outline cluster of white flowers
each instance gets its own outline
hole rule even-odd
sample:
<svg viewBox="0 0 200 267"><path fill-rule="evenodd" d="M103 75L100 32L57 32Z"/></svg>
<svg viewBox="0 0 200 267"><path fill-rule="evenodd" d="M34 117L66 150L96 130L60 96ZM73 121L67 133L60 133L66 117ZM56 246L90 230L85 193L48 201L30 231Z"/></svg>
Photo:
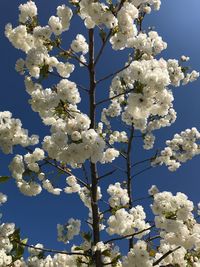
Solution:
<svg viewBox="0 0 200 267"><path fill-rule="evenodd" d="M72 17L72 10L68 7L64 5L57 7L57 17L55 16L51 16L49 19L49 26L50 26L52 31L55 35L59 35L64 31L68 30L70 25L70 21Z"/></svg>
<svg viewBox="0 0 200 267"><path fill-rule="evenodd" d="M7 201L7 196L4 194L0 192L0 205L1 205Z"/></svg>
<svg viewBox="0 0 200 267"><path fill-rule="evenodd" d="M13 248L13 244L10 241L9 236L13 234L15 230L15 224L13 223L1 223L0 226L0 266L4 267L10 265L12 262L12 256L10 255L9 254ZM7 200L7 196L0 192L0 204L2 204L6 202Z"/></svg>
<svg viewBox="0 0 200 267"><path fill-rule="evenodd" d="M8 266L12 263L12 257L11 256L6 254L5 251L1 250L0 251L0 265L1 267Z"/></svg>
<svg viewBox="0 0 200 267"><path fill-rule="evenodd" d="M158 258L164 253L179 246L181 246L180 250L179 250L162 261L163 264L181 264L181 266L187 266L187 259L186 254L193 249L197 252L199 250L200 238L200 224L197 223L192 213L194 206L192 202L188 199L186 195L182 193L178 193L174 196L169 192L162 192L154 195L154 202L152 206L152 210L155 215L155 224L158 229L161 229L161 236L163 239L160 246L159 251L156 256ZM192 251L191 253L191 257L188 255L189 260L193 258ZM197 263L198 258L192 261ZM199 266L195 264L194 266Z"/></svg>
<svg viewBox="0 0 200 267"><path fill-rule="evenodd" d="M145 134L145 135L143 139L144 143L143 148L147 150L151 149L151 147L152 149L154 144L155 138L155 137L152 133L149 133Z"/></svg>
<svg viewBox="0 0 200 267"><path fill-rule="evenodd" d="M12 153L13 149L13 146L18 145L20 145L24 147L37 144L39 139L37 135L32 135L30 138L28 135L28 130L22 128L21 120L12 118L12 114L8 111L3 111L5 112L0 112L0 147L2 151L6 154Z"/></svg>
<svg viewBox="0 0 200 267"><path fill-rule="evenodd" d="M166 143L167 147L163 150L161 151L159 156L156 157L154 161L152 161L152 165L155 166L156 164L160 164L160 165L164 164L169 167L167 168L171 171L175 171L180 167L182 163L187 162L185 161L190 160L195 156L200 154L200 150L198 142L200 138L200 134L198 130L197 129L193 127L192 129L187 129L179 134L175 134L173 139L171 140L167 140Z"/></svg>
<svg viewBox="0 0 200 267"><path fill-rule="evenodd" d="M11 170L12 177L16 179L16 183L18 187L23 194L31 196L36 195L40 193L42 189L40 185L34 181L31 180L27 182L24 178L27 174L29 174L34 173L38 175L40 171L40 170L38 163L36 162L44 159L44 152L41 148L36 148L33 152L32 154L28 153L24 156L18 155L15 156L9 166L10 172Z"/></svg>
<svg viewBox="0 0 200 267"><path fill-rule="evenodd" d="M154 10L159 10L161 5L161 0L132 0L131 2L137 7L142 9L140 10L144 10L146 7L150 7L153 6Z"/></svg>
<svg viewBox="0 0 200 267"><path fill-rule="evenodd" d="M107 221L108 225L108 227L106 230L110 235L117 234L122 236L131 235L142 230L146 229L150 226L148 222L147 224L145 221L146 216L142 206L137 205L139 206L134 207L129 210L129 212L122 208L116 211L115 214L110 216ZM149 233L149 229L139 234L136 234L135 237L140 239L141 238L145 235Z"/></svg>
<svg viewBox="0 0 200 267"><path fill-rule="evenodd" d="M13 246L12 245L9 239L9 235L10 235L14 232L15 228L15 224L11 223L4 223L0 225L0 249L4 249L6 253L7 252L10 252Z"/></svg>
<svg viewBox="0 0 200 267"><path fill-rule="evenodd" d="M194 70L190 73L187 73L185 79L184 77L183 84L185 85L189 83L190 82L196 81L199 77L199 72L198 72Z"/></svg>
<svg viewBox="0 0 200 267"><path fill-rule="evenodd" d="M125 267L135 267L139 266L146 267L151 267L153 266L153 262L151 258L150 260L150 256L147 250L147 243L139 239L132 249L129 251L127 256L123 258L123 262L122 266Z"/></svg>
<svg viewBox="0 0 200 267"><path fill-rule="evenodd" d="M21 23L25 23L26 21L35 17L36 15L37 17L37 7L33 1L30 1L25 4L20 4L19 8L20 12L19 16L19 20Z"/></svg>
<svg viewBox="0 0 200 267"><path fill-rule="evenodd" d="M48 191L50 193L56 195L60 195L60 194L62 190L63 189L53 187L53 186L50 180L46 179L42 181L42 187Z"/></svg>
<svg viewBox="0 0 200 267"><path fill-rule="evenodd" d="M199 250L200 234L200 224L196 223L196 221L192 213L194 207L192 202L188 200L187 196L182 193L177 193L175 197L169 192L162 192L154 195L154 202L152 206L152 212L156 215L155 219L155 223L157 228L162 229L162 236L166 242L172 245L180 245L187 249L191 249L195 247Z"/></svg>
<svg viewBox="0 0 200 267"><path fill-rule="evenodd" d="M76 37L76 39L72 41L71 45L71 49L75 52L77 53L81 52L82 54L86 54L88 51L89 47L84 36L82 34L78 34Z"/></svg>
<svg viewBox="0 0 200 267"><path fill-rule="evenodd" d="M81 225L81 221L80 220L76 220L72 218L71 217L65 225L63 225L57 224L58 237L58 241L60 241L66 243L67 243L75 237L73 236L79 235Z"/></svg>
<svg viewBox="0 0 200 267"><path fill-rule="evenodd" d="M70 193L75 193L80 191L81 187L77 182L77 180L75 176L72 175L68 177L67 176L66 181L69 186L65 187L64 191L69 194Z"/></svg>
<svg viewBox="0 0 200 267"><path fill-rule="evenodd" d="M90 28L94 28L96 24L97 25L103 24L108 28L112 28L116 26L117 24L117 20L116 18L109 9L104 3L96 2L92 0L82 0L79 2L80 10L80 15L81 17L84 21L86 27L90 29Z"/></svg>
<svg viewBox="0 0 200 267"><path fill-rule="evenodd" d="M111 145L115 143L116 142L120 142L127 143L128 141L127 133L125 131L119 132L120 131L116 131L112 132L109 136L109 144L111 144Z"/></svg>
<svg viewBox="0 0 200 267"><path fill-rule="evenodd" d="M69 77L70 73L74 70L74 66L68 62L64 63L58 61L56 57L49 55L49 50L52 50L51 40L50 38L52 33L58 35L69 28L69 24L72 16L72 12L70 8L69 8L64 5L57 7L57 16L51 16L49 20L49 25L42 27L36 24L32 25L33 28L31 32L29 29L29 23L31 23L30 19L36 17L37 13L37 8L34 2L29 1L25 4L19 6L21 12L19 18L23 25L20 25L13 29L11 24L6 25L5 33L10 42L14 45L13 46L27 53L26 60L19 59L16 64L16 70L23 74L27 69L31 76L35 78L39 78L41 74L42 68L47 67L46 72L51 72L55 68L60 76L65 77Z"/></svg>
<svg viewBox="0 0 200 267"><path fill-rule="evenodd" d="M157 32L153 31L149 31L151 32L148 32L148 36L146 33L139 33L136 37L128 39L128 47L132 47L141 51L144 53L152 55L156 55L160 53L165 49L167 48L167 43L162 40L162 37L159 36Z"/></svg>
<svg viewBox="0 0 200 267"><path fill-rule="evenodd" d="M16 155L13 159L9 166L10 172L11 170L12 177L16 179L16 183L20 191L24 194L30 196L34 196L39 194L42 190L42 188L46 189L49 193L51 193L55 195L59 195L62 190L59 188L54 188L50 180L48 180L43 172L41 172L40 167L38 163L38 161L42 161L45 157L44 151L40 148L36 148L32 153L28 153L23 156L21 155ZM37 176L40 182L42 182L42 186L34 180ZM30 176L28 181L26 176Z"/></svg>
<svg viewBox="0 0 200 267"><path fill-rule="evenodd" d="M174 98L171 90L168 88L170 84L174 86L179 86L182 80L184 84L184 79L186 79L181 67L177 60L169 60L167 61L162 58L158 60L151 57L147 59L135 60L129 64L126 68L113 78L110 90L111 103L108 107L103 109L101 119L104 124L110 127L109 117L116 117L120 115L122 116L122 121L129 125L134 125L135 129L139 129L144 134L144 149L151 149L153 146L155 138L151 132L162 127L170 126L176 119L176 113L173 107L173 102ZM189 81L195 80L199 74L194 70L192 77ZM124 103L126 104L124 109Z"/></svg>
<svg viewBox="0 0 200 267"><path fill-rule="evenodd" d="M60 100L67 101L67 102L72 104L76 104L80 102L80 96L77 88L75 83L70 81L66 79L62 79L57 85L56 87L57 89L57 93Z"/></svg>
<svg viewBox="0 0 200 267"><path fill-rule="evenodd" d="M137 29L135 24L133 23L134 19L138 18L138 9L131 3L125 2L122 7L119 11L117 15L118 24L119 30L115 35L111 37L110 41L114 50L120 50L124 49L127 45L127 40L130 38L132 38L137 35Z"/></svg>
<svg viewBox="0 0 200 267"><path fill-rule="evenodd" d="M126 206L128 204L129 200L127 189L123 189L120 184L119 182L118 182L113 185L114 184L110 184L107 190L107 191L110 196L109 201L108 199L109 205L113 208L117 207Z"/></svg>
<svg viewBox="0 0 200 267"><path fill-rule="evenodd" d="M148 194L151 196L153 196L159 192L159 190L156 185L152 185L150 189L149 187Z"/></svg>
<svg viewBox="0 0 200 267"><path fill-rule="evenodd" d="M86 27L90 29L95 27L97 25L103 25L109 29L115 28L117 25L119 28L119 32L123 35L119 37L121 42L124 34L124 39L131 36L131 33L134 33L136 29L135 25L133 25L133 19L137 17L139 11L147 13L151 13L151 7L152 5L156 11L160 8L161 0L133 0L129 3L125 2L123 4L118 12L111 10L109 6L104 3L96 2L93 0L82 0L78 3L80 10L80 16L84 21ZM71 1L77 4L76 0ZM130 33L127 32L130 31Z"/></svg>
<svg viewBox="0 0 200 267"><path fill-rule="evenodd" d="M49 156L59 161L65 162L69 164L74 167L85 162L88 158L94 163L98 161L102 162L110 162L119 156L119 152L113 148L107 148L105 151L106 144L102 137L93 129L89 129L90 121L87 115L77 112L71 112L73 118L69 117L66 121L60 119L56 121L51 130L52 134L51 136L45 136L43 144L43 148L48 152ZM67 137L70 136L70 138Z"/></svg>
<svg viewBox="0 0 200 267"><path fill-rule="evenodd" d="M42 72L43 68L46 68L46 72L45 75L53 71L54 67L56 69L58 73L61 77L68 78L70 75L74 70L74 65L69 63L69 62L64 63L59 61L56 57L52 56L49 55L48 52L47 48L43 45L38 45L38 46L31 48L28 52L25 61L24 60L20 58L16 63L16 70L23 74L26 69L29 73L29 75L37 79L42 75L43 75Z"/></svg>

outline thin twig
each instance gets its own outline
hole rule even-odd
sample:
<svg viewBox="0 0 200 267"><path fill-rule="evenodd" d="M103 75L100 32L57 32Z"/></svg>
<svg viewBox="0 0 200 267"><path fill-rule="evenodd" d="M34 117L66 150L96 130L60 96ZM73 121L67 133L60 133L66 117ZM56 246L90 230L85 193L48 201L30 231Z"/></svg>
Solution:
<svg viewBox="0 0 200 267"><path fill-rule="evenodd" d="M88 256L91 256L89 255L84 253L74 252L70 252L57 250L53 249L43 248L36 247L32 245L26 244L22 242L15 239L13 241L25 247L32 248L36 250L42 251L43 252L56 253L70 255Z"/></svg>
<svg viewBox="0 0 200 267"><path fill-rule="evenodd" d="M70 57L75 59L81 64L88 68L88 65L79 59L79 58L72 49L68 50L63 49L60 45L58 48L64 53L67 55L68 53Z"/></svg>
<svg viewBox="0 0 200 267"><path fill-rule="evenodd" d="M124 70L128 68L131 64L133 60L131 60L127 65L116 71L108 75L107 75L104 77L100 79L96 82L97 84L110 78L113 76L114 76Z"/></svg>
<svg viewBox="0 0 200 267"><path fill-rule="evenodd" d="M146 200L152 198L152 196L147 196L149 197L144 197L138 198L133 200L133 202L141 201L142 200Z"/></svg>
<svg viewBox="0 0 200 267"><path fill-rule="evenodd" d="M131 234L124 236L116 238L111 239L103 243L105 244L110 243L114 241L122 240L130 237L133 237L142 233L146 231L150 230L154 227L156 226L154 225L151 226L145 229L139 231L132 234Z"/></svg>
<svg viewBox="0 0 200 267"><path fill-rule="evenodd" d="M89 185L89 178L87 172L87 171L84 164L82 164L82 169L86 180Z"/></svg>
<svg viewBox="0 0 200 267"><path fill-rule="evenodd" d="M161 236L159 235L155 235L157 236L149 237L150 238L146 239L146 242L149 242L159 238L161 238Z"/></svg>
<svg viewBox="0 0 200 267"><path fill-rule="evenodd" d="M71 176L72 175L73 175L67 168L63 168L60 166L56 165L47 159L44 159L44 161L48 162L50 165L55 167L61 171L65 173L66 173ZM90 190L90 186L83 181L79 178L76 177L76 180L81 184Z"/></svg>
<svg viewBox="0 0 200 267"><path fill-rule="evenodd" d="M116 172L117 169L115 169L111 171L106 173L103 175L98 177L98 181L99 180L103 178L111 175L115 172Z"/></svg>
<svg viewBox="0 0 200 267"><path fill-rule="evenodd" d="M42 160L46 162L47 162L47 163L61 171L71 176L71 175L74 176L70 171L68 168L63 168L59 165L57 165L57 164L50 161L49 158L45 158L45 159ZM85 183L85 182L80 179L76 177L76 180L81 184L86 187L90 190L90 186ZM33 152L32 149L25 147L26 150L32 153Z"/></svg>
<svg viewBox="0 0 200 267"><path fill-rule="evenodd" d="M109 98L104 99L96 103L96 106L109 101L121 96L131 92L135 89L131 89L129 90L128 90L119 94Z"/></svg>
<svg viewBox="0 0 200 267"><path fill-rule="evenodd" d="M154 266L158 265L161 261L171 254L177 250L181 248L181 246L177 246L179 247L174 248L176 249L170 250L167 252L157 260L153 263L153 267Z"/></svg>
<svg viewBox="0 0 200 267"><path fill-rule="evenodd" d="M99 59L102 54L107 42L109 39L112 33L112 30L110 30L107 36L106 37L106 38L103 42L103 43L98 53L94 63L94 67L96 65Z"/></svg>
<svg viewBox="0 0 200 267"><path fill-rule="evenodd" d="M127 159L126 155L124 155L124 152L123 154L120 150L119 153L124 159ZM114 146L112 146L109 142L105 140L106 143L109 147L114 148Z"/></svg>
<svg viewBox="0 0 200 267"><path fill-rule="evenodd" d="M100 212L100 215L102 215L108 212L111 212L111 208L108 209L104 211Z"/></svg>
<svg viewBox="0 0 200 267"><path fill-rule="evenodd" d="M147 171L148 170L152 169L153 167L154 166L149 166L149 167L142 170L132 176L131 179Z"/></svg>
<svg viewBox="0 0 200 267"><path fill-rule="evenodd" d="M138 165L152 160L154 158L152 157L141 161L139 161L131 165L133 166L130 167L134 167Z"/></svg>
<svg viewBox="0 0 200 267"><path fill-rule="evenodd" d="M53 72L48 71L50 72L48 72L49 74L62 79L68 79L64 77L63 77L57 73ZM76 83L77 87L83 90L88 93L89 91L89 90L85 88L85 87L81 85Z"/></svg>
<svg viewBox="0 0 200 267"><path fill-rule="evenodd" d="M124 173L126 173L126 170L112 163L110 163L111 165L120 171Z"/></svg>

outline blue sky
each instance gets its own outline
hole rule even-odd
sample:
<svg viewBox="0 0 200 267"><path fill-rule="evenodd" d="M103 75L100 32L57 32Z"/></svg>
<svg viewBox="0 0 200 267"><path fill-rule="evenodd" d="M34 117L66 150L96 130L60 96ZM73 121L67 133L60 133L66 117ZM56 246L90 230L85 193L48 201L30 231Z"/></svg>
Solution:
<svg viewBox="0 0 200 267"><path fill-rule="evenodd" d="M13 180L11 180L6 184L0 184L0 190L8 195L9 202L2 209L5 221L15 222L17 226L21 228L24 236L28 236L30 243L42 242L47 247L57 247L63 249L64 245L56 243L56 223L63 223L72 216L77 218L84 215L76 196L67 196L63 194L59 197L54 196L44 192L37 197L29 198L24 196L18 192ZM200 71L200 29L199 31L200 19L199 12L200 8L200 4L199 0L163 0L160 11L147 16L144 25L153 26L168 44L168 49L161 56L165 58L179 58L183 54L190 57L189 65L193 68ZM30 106L27 102L29 98L24 89L23 77L16 73L14 66L17 59L22 56L21 52L13 48L4 35L4 25L10 21L13 25L17 25L18 10L18 4L26 2L17 0L2 0L0 3L0 9L2 12L0 17L1 59L0 63L1 69L1 92L0 103L1 111L8 110L12 112L14 117L20 118L25 128L29 129L30 133L40 134L43 136L48 133L48 129L43 126L38 115L32 112ZM160 189L175 192L180 191L185 193L196 203L200 201L200 177L199 173L200 165L200 157L197 157L182 166L179 170L174 173L169 172L166 167L155 168L135 178L133 188L134 198L146 196L148 188L153 184L157 184ZM172 138L175 133L194 126L200 130L200 79L196 82L173 90L175 97L174 105L178 115L176 122L169 128L156 132L157 139L156 146L162 148L166 139ZM98 67L99 77L121 67L125 61L124 53L116 52L111 54L109 49L107 49L103 58ZM43 25L47 22L49 16L55 14L56 7L60 4L66 3L66 1L44 1L35 1L39 8L40 20ZM133 149L133 161L141 160L153 154L153 152L144 152L142 148L142 143L138 140ZM1 175L9 174L7 166L11 160L12 156L4 156L0 151ZM71 41L71 38L76 36L83 28L82 26L72 22L72 27L69 33L65 34L66 43ZM83 70L77 75L72 76L73 80L78 80L83 84L87 85L87 78ZM108 84L104 84L99 90L98 96L102 98ZM118 181L116 177L104 182L105 185L111 182ZM18 154L18 149L13 152ZM136 172L142 169L138 169L133 170ZM86 104L83 109L87 110Z"/></svg>

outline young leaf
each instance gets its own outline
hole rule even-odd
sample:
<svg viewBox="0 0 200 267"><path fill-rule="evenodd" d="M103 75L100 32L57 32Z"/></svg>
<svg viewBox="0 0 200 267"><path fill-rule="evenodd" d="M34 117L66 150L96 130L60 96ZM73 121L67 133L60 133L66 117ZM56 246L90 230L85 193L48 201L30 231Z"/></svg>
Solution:
<svg viewBox="0 0 200 267"><path fill-rule="evenodd" d="M3 183L8 181L11 177L9 176L0 176L0 183Z"/></svg>

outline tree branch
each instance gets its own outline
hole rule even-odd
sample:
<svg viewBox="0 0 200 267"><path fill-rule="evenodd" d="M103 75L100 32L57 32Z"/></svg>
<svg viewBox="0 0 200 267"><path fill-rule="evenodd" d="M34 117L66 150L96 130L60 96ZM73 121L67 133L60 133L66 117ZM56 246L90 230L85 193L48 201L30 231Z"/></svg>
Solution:
<svg viewBox="0 0 200 267"><path fill-rule="evenodd" d="M90 88L89 94L90 110L90 119L91 121L90 128L95 129L96 123L95 118L96 120L96 114L95 95L96 83L95 78L94 57L94 29L89 29L89 63L88 68L89 72ZM97 193L98 187L98 176L96 163L92 163L90 160L90 168L92 184L91 187L91 199L92 215L93 221L92 219L93 233L93 240L95 246L100 240L100 236L99 223L100 221L98 207ZM101 252L97 250L95 253L94 258L95 263L96 267L102 267L101 254Z"/></svg>
<svg viewBox="0 0 200 267"><path fill-rule="evenodd" d="M111 171L106 173L103 175L98 177L98 181L99 180L103 178L111 175L115 172L116 172L117 169L115 169Z"/></svg>
<svg viewBox="0 0 200 267"><path fill-rule="evenodd" d="M14 239L13 241L17 243L22 246L35 249L36 250L38 250L43 252L56 253L70 255L88 256L90 256L89 254L76 252L70 252L57 250L53 249L45 248L39 248L32 245L26 244L18 240Z"/></svg>
<svg viewBox="0 0 200 267"><path fill-rule="evenodd" d="M96 65L102 54L107 42L109 39L112 33L112 30L110 30L106 37L106 39L104 40L99 52L98 53L94 63L94 65Z"/></svg>
<svg viewBox="0 0 200 267"><path fill-rule="evenodd" d="M133 166L130 167L134 167L138 165L152 160L154 157L152 157L141 161L139 161L131 165Z"/></svg>
<svg viewBox="0 0 200 267"><path fill-rule="evenodd" d="M153 267L154 266L158 265L161 261L171 254L177 250L181 248L181 246L177 246L179 247L174 248L176 249L170 250L167 252L157 260L153 263Z"/></svg>
<svg viewBox="0 0 200 267"><path fill-rule="evenodd" d="M131 179L149 170L153 168L153 166L150 166L140 171L132 176L131 175Z"/></svg>
<svg viewBox="0 0 200 267"><path fill-rule="evenodd" d="M44 161L50 165L67 174L71 176L71 175L74 176L70 171L68 168L63 168L59 165L56 164L52 162L47 158L43 159L43 161ZM80 179L76 177L76 179L80 184L84 186L89 190L90 190L90 186ZM32 153L33 151L29 148L25 147L26 150Z"/></svg>
<svg viewBox="0 0 200 267"><path fill-rule="evenodd" d="M127 152L126 166L127 172L127 190L129 198L129 209L133 208L132 207L132 187L131 180L132 182L131 177L131 150L132 144L134 133L134 127L132 124L131 131L129 138ZM133 236L129 241L129 251L133 246Z"/></svg>
<svg viewBox="0 0 200 267"><path fill-rule="evenodd" d="M140 231L136 232L135 233L120 237L111 239L103 243L105 244L110 243L114 241L122 240L130 237L133 237L146 231L150 230L154 227L156 226L154 225L153 225L149 227Z"/></svg>
<svg viewBox="0 0 200 267"><path fill-rule="evenodd" d="M133 91L135 89L131 89L129 90L128 90L124 92L119 94L112 97L101 100L100 101L96 103L96 106L109 101L114 99L120 96L124 95Z"/></svg>
<svg viewBox="0 0 200 267"><path fill-rule="evenodd" d="M57 73L53 72L48 71L50 72L48 72L49 74L62 79L67 79L63 77ZM85 87L81 85L76 83L77 87L88 93L89 91L89 90L85 88Z"/></svg>
<svg viewBox="0 0 200 267"><path fill-rule="evenodd" d="M67 50L63 49L60 45L58 48L65 54L68 56L70 56L72 58L76 59L79 63L83 65L87 68L88 68L88 65L80 60L79 58L72 49Z"/></svg>
<svg viewBox="0 0 200 267"><path fill-rule="evenodd" d="M129 65L127 65L124 67L123 67L120 69L108 75L107 75L104 77L100 79L96 82L97 84L112 77L113 76L114 76L124 70L128 68L132 62L133 61L132 59L130 63L127 64Z"/></svg>

